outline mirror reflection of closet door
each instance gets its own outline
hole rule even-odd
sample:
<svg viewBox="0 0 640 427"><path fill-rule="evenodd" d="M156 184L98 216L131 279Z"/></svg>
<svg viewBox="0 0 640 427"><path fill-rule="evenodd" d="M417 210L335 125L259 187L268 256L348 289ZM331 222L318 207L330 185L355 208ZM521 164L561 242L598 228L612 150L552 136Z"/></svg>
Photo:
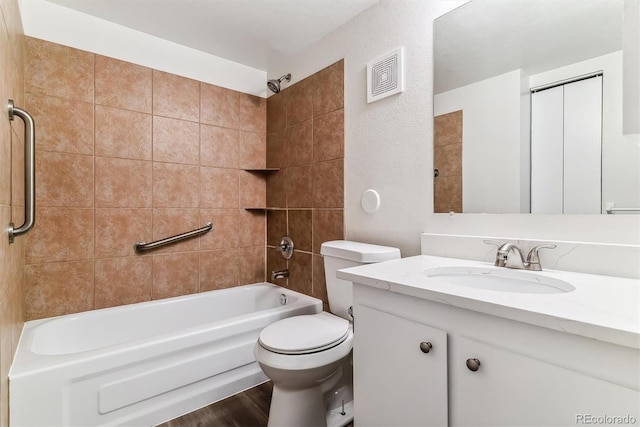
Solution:
<svg viewBox="0 0 640 427"><path fill-rule="evenodd" d="M601 150L602 128L602 75L534 92L531 99L531 212L550 214L565 213L574 214L601 213Z"/></svg>

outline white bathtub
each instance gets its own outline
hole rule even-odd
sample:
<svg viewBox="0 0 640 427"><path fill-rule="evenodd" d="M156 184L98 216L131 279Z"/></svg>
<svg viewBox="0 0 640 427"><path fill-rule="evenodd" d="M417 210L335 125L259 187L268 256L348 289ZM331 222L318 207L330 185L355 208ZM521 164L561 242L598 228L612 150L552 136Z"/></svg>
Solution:
<svg viewBox="0 0 640 427"><path fill-rule="evenodd" d="M253 349L261 328L277 320L295 315L319 313L323 308L320 300L267 283L260 283L227 289L28 322L25 324L10 374L10 412L11 426L97 426L107 425L151 426L176 417L264 382L266 378L255 361ZM281 304L281 294L286 295L286 304Z"/></svg>

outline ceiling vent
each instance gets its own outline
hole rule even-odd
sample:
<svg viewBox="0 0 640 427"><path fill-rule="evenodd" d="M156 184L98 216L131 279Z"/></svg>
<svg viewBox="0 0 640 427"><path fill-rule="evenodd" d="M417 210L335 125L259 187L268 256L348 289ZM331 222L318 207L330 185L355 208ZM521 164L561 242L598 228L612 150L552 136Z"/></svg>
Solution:
<svg viewBox="0 0 640 427"><path fill-rule="evenodd" d="M378 57L370 61L367 65L367 102L370 103L387 97L399 93L403 91L403 71L402 48L400 47L384 55Z"/></svg>

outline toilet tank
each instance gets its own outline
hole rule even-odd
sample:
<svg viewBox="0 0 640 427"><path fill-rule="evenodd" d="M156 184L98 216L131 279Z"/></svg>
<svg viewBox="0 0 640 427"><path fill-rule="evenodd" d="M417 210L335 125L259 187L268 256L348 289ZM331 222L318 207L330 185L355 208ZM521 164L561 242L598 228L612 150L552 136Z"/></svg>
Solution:
<svg viewBox="0 0 640 427"><path fill-rule="evenodd" d="M323 257L329 306L331 312L336 315L351 320L347 310L353 305L352 282L336 278L337 270L345 268L401 258L401 254L398 248L356 242L341 240L322 242L321 253Z"/></svg>

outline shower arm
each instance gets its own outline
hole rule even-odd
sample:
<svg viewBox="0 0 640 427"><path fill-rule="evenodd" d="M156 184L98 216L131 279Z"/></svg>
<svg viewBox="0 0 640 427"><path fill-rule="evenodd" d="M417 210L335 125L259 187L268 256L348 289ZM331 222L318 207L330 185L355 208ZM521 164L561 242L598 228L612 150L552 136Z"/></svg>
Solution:
<svg viewBox="0 0 640 427"><path fill-rule="evenodd" d="M22 109L14 106L14 100L8 99L8 117L12 122L15 115L23 120L25 125L24 134L24 189L25 195L24 222L19 228L14 228L13 222L9 222L8 233L9 243L13 243L16 236L22 235L32 229L35 224L35 126L33 118L29 113Z"/></svg>

